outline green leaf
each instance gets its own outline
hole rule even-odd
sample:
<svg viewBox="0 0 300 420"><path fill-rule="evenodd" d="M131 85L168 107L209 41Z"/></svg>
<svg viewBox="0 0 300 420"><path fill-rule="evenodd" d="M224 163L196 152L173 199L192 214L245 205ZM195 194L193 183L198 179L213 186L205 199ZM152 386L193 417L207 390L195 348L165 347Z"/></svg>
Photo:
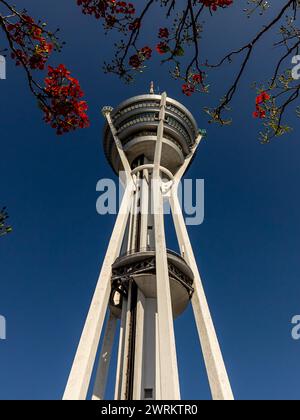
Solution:
<svg viewBox="0 0 300 420"><path fill-rule="evenodd" d="M177 56L181 57L184 56L185 52L185 50L180 46L174 51L174 55Z"/></svg>

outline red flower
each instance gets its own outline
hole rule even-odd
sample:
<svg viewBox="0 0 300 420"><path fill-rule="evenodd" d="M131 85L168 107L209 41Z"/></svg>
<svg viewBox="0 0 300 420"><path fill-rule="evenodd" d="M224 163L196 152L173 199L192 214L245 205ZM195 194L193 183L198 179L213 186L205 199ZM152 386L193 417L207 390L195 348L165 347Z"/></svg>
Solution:
<svg viewBox="0 0 300 420"><path fill-rule="evenodd" d="M194 83L197 84L199 84L203 82L203 77L201 73L197 74L194 74L192 78Z"/></svg>
<svg viewBox="0 0 300 420"><path fill-rule="evenodd" d="M271 96L265 91L264 90L261 94L256 97L256 110L253 114L254 119L255 118L264 119L267 117L267 110L264 108L267 108L263 105L271 99Z"/></svg>
<svg viewBox="0 0 300 420"><path fill-rule="evenodd" d="M131 56L129 60L129 65L135 69L139 68L142 64L142 61L140 57L138 57L140 56L136 54L132 56Z"/></svg>
<svg viewBox="0 0 300 420"><path fill-rule="evenodd" d="M48 59L54 48L53 42L48 42L48 34L42 28L38 26L30 16L23 14L17 23L7 25L6 28L14 45L15 52L12 53L12 58L16 60L17 65L29 66L33 70L38 69L43 70Z"/></svg>
<svg viewBox="0 0 300 420"><path fill-rule="evenodd" d="M152 50L150 47L146 46L138 50L137 54L134 55L130 57L129 62L129 64L132 68L137 69L141 67L144 61L149 60L152 56Z"/></svg>
<svg viewBox="0 0 300 420"><path fill-rule="evenodd" d="M192 96L192 95L195 91L195 86L190 83L189 83L182 85L182 90L183 94L184 94L189 97Z"/></svg>
<svg viewBox="0 0 300 420"><path fill-rule="evenodd" d="M159 31L159 38L169 38L169 32L168 28L160 28Z"/></svg>
<svg viewBox="0 0 300 420"><path fill-rule="evenodd" d="M97 19L103 18L108 28L113 27L112 22L116 23L116 22L120 23L124 20L132 25L132 17L136 12L134 5L132 3L124 1L108 0L77 0L77 5L82 7L82 13L86 15L93 15ZM120 18L115 15L121 15Z"/></svg>
<svg viewBox="0 0 300 420"><path fill-rule="evenodd" d="M163 41L159 43L156 47L157 52L162 55L167 53L169 50L168 44L165 42Z"/></svg>
<svg viewBox="0 0 300 420"><path fill-rule="evenodd" d="M65 66L61 64L56 68L49 66L48 69L48 75L45 79L45 86L44 90L49 99L49 103L47 106L44 101L40 104L45 114L44 120L57 130L58 135L69 132L78 128L85 128L89 126L89 120L86 112L88 108L87 103L81 99L84 94L77 79L73 78Z"/></svg>
<svg viewBox="0 0 300 420"><path fill-rule="evenodd" d="M266 117L266 111L261 108L257 109L253 114L253 117L256 118L265 119Z"/></svg>
<svg viewBox="0 0 300 420"><path fill-rule="evenodd" d="M258 104L258 105L268 101L271 99L271 96L265 91L263 92L259 95L257 96L256 100L256 104Z"/></svg>
<svg viewBox="0 0 300 420"><path fill-rule="evenodd" d="M210 8L211 10L215 11L219 8L217 7L223 8L227 7L233 4L233 0L197 0L200 2L198 3L202 3L205 6Z"/></svg>
<svg viewBox="0 0 300 420"><path fill-rule="evenodd" d="M265 119L267 115L266 110L259 105L256 105L256 110L253 114L253 117L257 119L257 118L261 119Z"/></svg>
<svg viewBox="0 0 300 420"><path fill-rule="evenodd" d="M142 54L142 56L146 59L150 59L152 56L152 49L149 47L147 46L145 47L140 50L140 54Z"/></svg>

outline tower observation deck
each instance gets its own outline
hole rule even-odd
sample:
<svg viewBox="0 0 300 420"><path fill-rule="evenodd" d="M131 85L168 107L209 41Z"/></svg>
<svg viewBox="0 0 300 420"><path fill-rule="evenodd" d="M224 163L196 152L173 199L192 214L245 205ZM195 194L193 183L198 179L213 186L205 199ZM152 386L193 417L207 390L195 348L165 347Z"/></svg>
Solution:
<svg viewBox="0 0 300 420"><path fill-rule="evenodd" d="M180 390L174 329L174 320L182 314L190 304L192 305L213 398L223 400L233 398L231 388L204 292L199 272L188 235L177 194L178 185L194 156L202 137L192 114L181 104L164 93L162 95L148 94L130 98L115 108L104 107L102 112L106 119L104 130L104 152L115 174L125 173L126 179L125 193L103 264L99 279L66 388L64 399L86 399L100 342L101 332L106 318L106 327L103 338L93 395L94 400L104 399L111 356L117 329L119 329L118 356L115 389L115 400L180 400ZM163 203L169 201L177 236L180 253L167 249L165 236Z"/></svg>
<svg viewBox="0 0 300 420"><path fill-rule="evenodd" d="M124 150L131 165L138 157L143 156L148 162L153 162L155 150L159 120L161 95L148 95L136 96L122 103L116 109L112 111L111 116L113 123L118 132L118 136L123 146ZM161 160L161 166L168 168L174 175L190 154L198 134L197 124L191 113L182 105L174 99L167 98L166 102L163 146ZM118 174L123 167L108 123L105 128L104 141L104 150L107 158L114 171Z"/></svg>

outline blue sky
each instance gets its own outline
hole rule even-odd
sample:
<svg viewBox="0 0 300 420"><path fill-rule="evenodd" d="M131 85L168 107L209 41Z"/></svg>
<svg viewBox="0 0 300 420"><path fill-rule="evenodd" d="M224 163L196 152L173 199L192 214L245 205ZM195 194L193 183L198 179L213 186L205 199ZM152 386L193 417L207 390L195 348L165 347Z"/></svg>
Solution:
<svg viewBox="0 0 300 420"><path fill-rule="evenodd" d="M300 214L299 181L300 146L297 131L299 121L291 116L294 129L292 134L263 147L257 140L258 124L251 118L255 93L249 88L253 80L263 80L275 63L276 51L261 44L243 81L239 95L233 104L234 125L223 129L209 125L200 109L210 101L215 102L230 82L230 67L211 78L212 94L210 98L195 96L189 99L182 96L178 84L154 61L148 72L140 76L134 85L126 86L112 76L104 76L101 70L102 61L110 55L113 38L105 38L98 23L92 19L82 16L74 1L44 0L13 1L22 8L24 4L33 16L45 19L51 28L61 27L61 37L68 43L55 63L65 62L80 80L90 106L91 128L60 138L41 121L41 114L29 92L22 71L8 61L8 79L0 82L0 137L1 141L0 188L0 204L8 206L14 233L0 240L0 314L7 318L7 341L0 341L0 399L61 399L114 221L114 216L98 216L95 209L97 197L96 184L99 179L114 176L102 152L102 136L103 120L99 110L105 105L115 106L124 99L147 91L150 81L154 78L158 87L185 104L194 114L200 127L208 130L208 137L201 145L188 177L205 179L205 223L189 230L236 399L299 399L300 343L291 339L291 318L300 312L299 252L300 246ZM208 399L210 395L192 314L189 310L176 323L177 347L183 398ZM237 47L257 25L259 18L249 22L241 13L245 1L238 4L232 11L221 11L209 21L210 33L203 41L203 50L212 58L218 59L219 53ZM173 230L168 228L170 246L174 240ZM111 375L107 397L111 397L113 380ZM151 44L151 19L146 30Z"/></svg>

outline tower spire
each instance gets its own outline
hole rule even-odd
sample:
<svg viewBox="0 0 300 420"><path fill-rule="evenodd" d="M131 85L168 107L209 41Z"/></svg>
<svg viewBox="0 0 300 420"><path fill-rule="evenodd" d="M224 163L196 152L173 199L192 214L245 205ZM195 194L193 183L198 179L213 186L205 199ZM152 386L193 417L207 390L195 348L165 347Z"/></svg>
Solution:
<svg viewBox="0 0 300 420"><path fill-rule="evenodd" d="M150 94L155 94L154 87L154 82L152 81L150 85Z"/></svg>

